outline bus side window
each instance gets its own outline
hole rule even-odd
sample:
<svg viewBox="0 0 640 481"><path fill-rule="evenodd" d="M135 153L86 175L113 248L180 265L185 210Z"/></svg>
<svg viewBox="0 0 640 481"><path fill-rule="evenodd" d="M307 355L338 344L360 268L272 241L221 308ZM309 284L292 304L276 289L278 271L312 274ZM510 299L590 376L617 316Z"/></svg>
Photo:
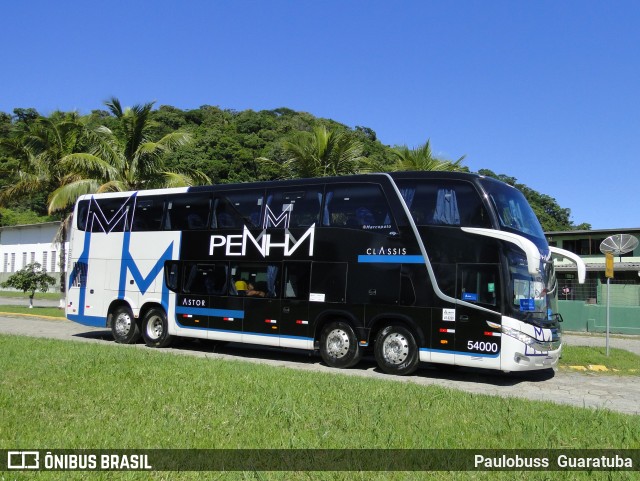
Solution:
<svg viewBox="0 0 640 481"><path fill-rule="evenodd" d="M164 266L165 282L166 286L172 291L176 292L178 291L179 269L179 263L175 261L166 261Z"/></svg>
<svg viewBox="0 0 640 481"><path fill-rule="evenodd" d="M264 196L264 191L260 190L254 190L250 191L245 190L241 191L233 191L222 194L233 210L227 210L227 213L234 213L240 217L240 224L233 227L240 227L245 224L248 227L258 227L262 224L260 223Z"/></svg>
<svg viewBox="0 0 640 481"><path fill-rule="evenodd" d="M309 297L309 301L323 302L344 303L346 298L347 268L347 263L329 262L312 262L311 283Z"/></svg>
<svg viewBox="0 0 640 481"><path fill-rule="evenodd" d="M183 292L191 294L226 295L228 290L228 267L226 263L203 264L190 263L186 263L184 271Z"/></svg>
<svg viewBox="0 0 640 481"><path fill-rule="evenodd" d="M231 287L232 294L237 295L245 295L249 297L264 298L271 298L278 297L280 292L280 280L281 266L275 264L253 263L241 263L232 267L231 272L232 273L231 280L233 287Z"/></svg>
<svg viewBox="0 0 640 481"><path fill-rule="evenodd" d="M242 216L225 197L215 197L213 205L213 213L211 223L211 228L214 229L236 228L243 226Z"/></svg>
<svg viewBox="0 0 640 481"><path fill-rule="evenodd" d="M82 200L78 204L76 223L78 230L83 231L87 230L87 222L89 211L89 200Z"/></svg>
<svg viewBox="0 0 640 481"><path fill-rule="evenodd" d="M285 264L284 273L284 286L283 297L289 299L309 300L310 285L310 263L306 262L291 262Z"/></svg>
<svg viewBox="0 0 640 481"><path fill-rule="evenodd" d="M167 207L164 226L165 230L200 230L207 229L211 202L209 194L184 194L174 197L167 203Z"/></svg>
<svg viewBox="0 0 640 481"><path fill-rule="evenodd" d="M284 228L293 227L308 227L318 222L322 200L322 186L310 186L304 190L294 191L279 189L274 189L267 192L267 205L263 227L267 228L272 227Z"/></svg>
<svg viewBox="0 0 640 481"><path fill-rule="evenodd" d="M91 227L92 232L103 232L107 233L114 232L123 232L131 229L131 220L133 208L132 197L127 198L110 198L100 199L97 201L93 200L88 220Z"/></svg>
<svg viewBox="0 0 640 481"><path fill-rule="evenodd" d="M157 231L161 229L164 204L163 197L139 197L137 200L135 210L132 221L132 231Z"/></svg>
<svg viewBox="0 0 640 481"><path fill-rule="evenodd" d="M417 225L433 225L479 227L491 227L490 217L479 194L472 184L462 181L441 180L433 181L422 181L412 180L399 182L400 191Z"/></svg>
<svg viewBox="0 0 640 481"><path fill-rule="evenodd" d="M376 184L366 183L358 184L339 184L334 187L328 187L323 214L322 224L326 226L352 228L384 233L397 232L396 224L392 217L388 202L380 186Z"/></svg>
<svg viewBox="0 0 640 481"><path fill-rule="evenodd" d="M472 265L458 264L458 298L464 301L491 306L496 306L498 302L498 294L499 266L488 264L470 264Z"/></svg>

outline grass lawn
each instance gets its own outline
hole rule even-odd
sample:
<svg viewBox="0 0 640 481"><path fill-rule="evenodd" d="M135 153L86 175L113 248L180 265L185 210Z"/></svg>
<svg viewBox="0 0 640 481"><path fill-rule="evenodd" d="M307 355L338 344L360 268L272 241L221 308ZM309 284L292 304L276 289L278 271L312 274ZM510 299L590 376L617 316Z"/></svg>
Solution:
<svg viewBox="0 0 640 481"><path fill-rule="evenodd" d="M0 312L11 313L41 317L54 317L64 319L65 317L65 310L55 307L44 307L35 305L32 309L24 306L0 305Z"/></svg>
<svg viewBox="0 0 640 481"><path fill-rule="evenodd" d="M36 304L38 299L59 300L61 297L61 293L57 291L53 292L51 291L44 293L40 292L36 292L34 296L34 301ZM0 290L0 297L11 298L19 298L28 299L29 295L26 293L15 291L6 291Z"/></svg>
<svg viewBox="0 0 640 481"><path fill-rule="evenodd" d="M640 376L640 356L625 350L614 348L610 348L609 356L607 356L605 347L568 346L564 346L562 352L562 357L560 363L560 368L569 368L572 366L604 366L608 370L598 372L609 375L629 375Z"/></svg>
<svg viewBox="0 0 640 481"><path fill-rule="evenodd" d="M235 449L239 448L316 449L431 449L606 448L623 449L640 447L640 417L599 410L582 409L548 403L475 395L433 386L293 370L236 361L169 355L149 349L140 349L0 335L0 449L123 449L164 448ZM503 472L446 473L250 472L227 473L155 472L152 479L452 479L513 479L515 473ZM11 473L1 479L149 479L149 473ZM532 472L517 476L523 479L586 479L588 472ZM610 473L591 473L588 479L609 479ZM616 473L616 479L634 479L634 473Z"/></svg>

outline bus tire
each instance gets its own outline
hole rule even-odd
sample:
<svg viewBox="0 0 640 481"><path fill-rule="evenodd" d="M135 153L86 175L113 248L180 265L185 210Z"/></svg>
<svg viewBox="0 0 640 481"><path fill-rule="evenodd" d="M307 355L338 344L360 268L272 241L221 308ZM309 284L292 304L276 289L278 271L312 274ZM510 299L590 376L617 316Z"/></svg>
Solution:
<svg viewBox="0 0 640 481"><path fill-rule="evenodd" d="M123 344L132 344L137 342L140 337L140 330L131 310L128 306L123 305L115 309L112 319L111 325L111 329L115 342Z"/></svg>
<svg viewBox="0 0 640 481"><path fill-rule="evenodd" d="M149 347L160 348L166 347L172 342L172 337L168 332L168 325L166 313L160 308L151 308L145 315L142 322L142 335L147 346Z"/></svg>
<svg viewBox="0 0 640 481"><path fill-rule="evenodd" d="M357 364L360 360L362 356L362 350L358 344L358 340L352 327L347 323L340 321L328 323L322 331L320 339L320 353L322 358L327 365L338 368L348 368Z"/></svg>
<svg viewBox="0 0 640 481"><path fill-rule="evenodd" d="M400 375L407 375L412 373L417 369L419 361L419 356L417 344L413 335L410 330L402 326L396 325L389 325L380 331L376 339L374 351L376 361L382 371L389 374Z"/></svg>

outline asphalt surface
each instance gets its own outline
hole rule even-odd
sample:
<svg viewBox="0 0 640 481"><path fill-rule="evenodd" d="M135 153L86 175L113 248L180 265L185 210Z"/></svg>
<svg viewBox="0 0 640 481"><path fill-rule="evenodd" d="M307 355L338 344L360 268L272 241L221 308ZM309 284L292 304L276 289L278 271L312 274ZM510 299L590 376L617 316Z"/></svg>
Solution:
<svg viewBox="0 0 640 481"><path fill-rule="evenodd" d="M379 371L373 359L365 358L356 368L341 370L325 366L319 356L305 351L257 347L231 343L221 346L214 343L191 340L180 340L162 351L169 353L219 359L240 360L297 369L367 377L402 382L410 382L422 385L433 385L462 390L470 393L544 401L594 409L606 409L628 414L640 415L640 377L628 376L612 376L594 372L542 371L509 374L475 369L443 370L425 364L414 375L401 377L388 375ZM109 330L79 325L70 321L0 314L0 333L115 345ZM597 335L581 335L565 334L564 339L568 345L605 346L605 337ZM640 336L617 336L610 339L610 347L626 349L640 355ZM16 304L16 299L10 301L0 300L0 304ZM131 348L146 348L142 343ZM36 305L44 305L43 301L36 301ZM57 300L48 304L58 306Z"/></svg>

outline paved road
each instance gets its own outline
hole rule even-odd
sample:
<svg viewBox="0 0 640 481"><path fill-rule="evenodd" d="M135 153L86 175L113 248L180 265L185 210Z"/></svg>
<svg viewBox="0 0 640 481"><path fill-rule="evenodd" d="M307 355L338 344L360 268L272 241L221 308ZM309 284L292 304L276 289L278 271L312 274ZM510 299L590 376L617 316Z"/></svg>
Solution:
<svg viewBox="0 0 640 481"><path fill-rule="evenodd" d="M629 414L640 415L640 378L628 376L607 376L593 373L555 372L551 371L507 374L468 369L445 371L426 366L413 375L404 377L390 376L379 372L373 359L365 359L356 369L338 370L323 365L319 356L303 351L266 348L249 348L239 344L231 344L221 347L211 343L188 340L181 340L174 347L164 350L170 353L199 356L209 358L242 360L304 370L330 372L426 385L435 385L462 390L470 393L522 398L566 404L581 407L602 408ZM65 320L0 315L0 333L32 336L113 345L114 341L109 330L84 326ZM628 348L640 354L640 338L611 339L611 347ZM604 338L594 336L572 336L566 336L567 343L575 345L593 343L604 346ZM146 348L142 343L132 348Z"/></svg>

